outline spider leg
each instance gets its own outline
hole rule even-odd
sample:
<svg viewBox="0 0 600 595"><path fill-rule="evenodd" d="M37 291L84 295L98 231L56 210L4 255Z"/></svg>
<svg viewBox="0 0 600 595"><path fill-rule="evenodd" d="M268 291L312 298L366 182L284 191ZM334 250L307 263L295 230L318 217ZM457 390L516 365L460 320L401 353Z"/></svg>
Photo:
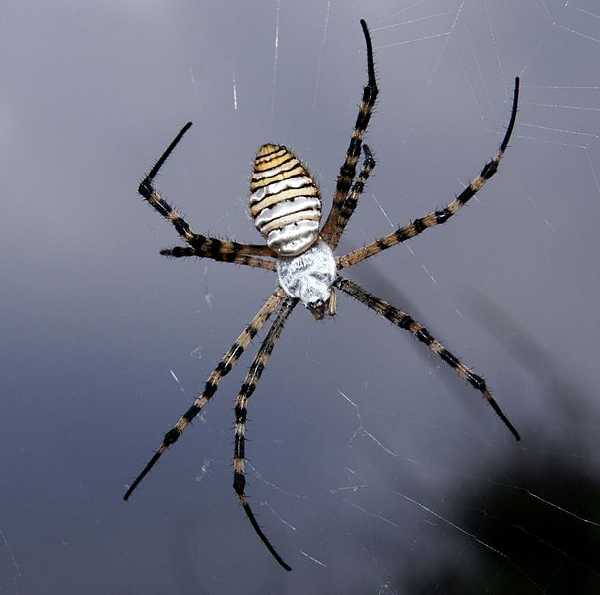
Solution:
<svg viewBox="0 0 600 595"><path fill-rule="evenodd" d="M516 440L520 440L520 435L513 425L502 411L487 387L485 380L476 374L448 350L436 339L429 333L427 329L410 316L386 302L367 292L355 283L339 276L334 285L339 289L376 312L400 328L408 331L457 372L459 376L468 382L474 388L480 391L483 397L514 436Z"/></svg>
<svg viewBox="0 0 600 595"><path fill-rule="evenodd" d="M253 256L238 255L233 262L236 264L246 265L257 268L262 268L271 271L276 271L276 261ZM195 248L177 246L170 249L164 249L160 251L160 255L177 258L194 256L201 257L204 255L197 252Z"/></svg>
<svg viewBox="0 0 600 595"><path fill-rule="evenodd" d="M259 245L241 244L233 241L221 240L194 233L186 221L160 194L153 186L154 179L165 162L192 124L188 122L181 130L166 149L139 186L138 191L149 204L162 216L173 225L177 232L196 252L196 256L210 258L217 261L234 262L251 266L256 266L242 256L259 256L276 257L276 253L266 245Z"/></svg>
<svg viewBox="0 0 600 595"><path fill-rule="evenodd" d="M330 239L329 243L332 249L335 250L344 231L346 226L350 219L364 190L364 187L370 175L371 170L375 167L376 163L370 150L368 145L364 144L362 148L365 155L362 169L349 194L344 201L338 214L336 229Z"/></svg>
<svg viewBox="0 0 600 595"><path fill-rule="evenodd" d="M508 145L515 123L517 112L519 92L519 77L516 77L511 115L508 127L499 149L494 158L485 165L478 176L451 202L443 209L431 212L407 225L369 244L355 250L337 259L338 269L352 266L365 259L375 255L384 250L418 235L428 228L444 223L449 219L474 196L497 171L500 162Z"/></svg>
<svg viewBox="0 0 600 595"><path fill-rule="evenodd" d="M285 296L282 290L278 289L268 298L248 325L241 333L208 378L203 392L197 397L189 408L180 418L173 428L166 433L160 446L150 460L125 493L123 500L127 500L139 484L149 472L166 450L177 441L183 432L214 395L222 378L229 373L248 345L270 316L276 309Z"/></svg>
<svg viewBox="0 0 600 595"><path fill-rule="evenodd" d="M287 299L282 305L277 316L272 325L244 379L241 389L237 396L235 404L235 440L233 464L234 468L234 480L233 487L239 498L241 504L252 526L263 543L279 564L289 572L292 568L282 559L261 529L246 498L245 489L245 426L247 414L247 404L257 385L274 347L279 338L286 320L293 310L298 301L297 299Z"/></svg>
<svg viewBox="0 0 600 595"><path fill-rule="evenodd" d="M375 74L371 37L365 20L361 19L360 23L365 37L367 52L368 74L368 81L363 90L363 94L357 118L345 159L339 173L331 210L321 232L322 238L328 242L337 234L338 215L352 184L356 171L356 167L360 154L363 136L367 129L378 92Z"/></svg>

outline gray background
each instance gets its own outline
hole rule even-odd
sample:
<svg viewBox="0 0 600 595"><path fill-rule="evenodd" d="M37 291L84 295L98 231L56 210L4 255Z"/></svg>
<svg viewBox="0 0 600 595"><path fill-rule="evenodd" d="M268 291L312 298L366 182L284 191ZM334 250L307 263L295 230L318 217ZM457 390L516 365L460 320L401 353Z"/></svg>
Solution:
<svg viewBox="0 0 600 595"><path fill-rule="evenodd" d="M597 593L600 589L598 475L598 218L600 214L600 11L594 0L455 0L208 2L141 0L27 2L6 0L0 18L0 142L2 190L0 293L0 594L371 593ZM479 396L408 335L341 295L336 319L318 324L300 307L288 324L250 406L248 492L266 532L295 570L288 575L275 566L244 518L231 489L232 401L251 358L249 354L224 382L205 414L161 462L127 505L121 494L274 285L271 273L206 261L172 261L159 256L158 249L178 244L176 235L136 194L136 185L181 125L190 118L195 124L161 174L158 185L199 231L251 242L260 240L245 211L248 179L255 148L267 140L288 145L307 163L329 198L354 121L366 70L360 16L372 27L381 95L367 140L377 155L377 168L340 249L351 249L450 200L496 150L508 119L514 74L523 76L522 104L514 137L498 176L453 221L354 269L348 276L409 312L487 378L499 401L524 436L518 446Z"/></svg>

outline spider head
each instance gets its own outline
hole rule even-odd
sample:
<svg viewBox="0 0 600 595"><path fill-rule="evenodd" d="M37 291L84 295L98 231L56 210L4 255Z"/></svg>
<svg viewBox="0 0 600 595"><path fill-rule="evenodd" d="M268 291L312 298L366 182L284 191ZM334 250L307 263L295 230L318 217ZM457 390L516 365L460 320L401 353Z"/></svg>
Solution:
<svg viewBox="0 0 600 595"><path fill-rule="evenodd" d="M308 305L307 307L315 319L316 320L321 320L324 318L327 307L327 303L320 300L319 301Z"/></svg>
<svg viewBox="0 0 600 595"><path fill-rule="evenodd" d="M307 307L315 319L316 320L322 320L327 313L331 317L335 316L336 312L336 295L334 290L330 288L330 295L328 299L324 301L322 300L309 304Z"/></svg>
<svg viewBox="0 0 600 595"><path fill-rule="evenodd" d="M279 283L288 296L299 299L311 312L318 321L323 318L327 309L332 315L335 311L335 297L333 297L332 285L337 275L335 260L330 247L323 241L319 241L301 254L293 257L280 257L277 261L277 268Z"/></svg>

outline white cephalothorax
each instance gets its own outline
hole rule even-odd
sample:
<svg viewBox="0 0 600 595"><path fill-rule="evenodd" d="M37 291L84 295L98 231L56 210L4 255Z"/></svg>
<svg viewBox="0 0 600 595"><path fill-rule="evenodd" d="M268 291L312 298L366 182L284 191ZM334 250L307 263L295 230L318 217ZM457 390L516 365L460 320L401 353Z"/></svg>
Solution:
<svg viewBox="0 0 600 595"><path fill-rule="evenodd" d="M306 307L320 303L325 303L329 300L331 293L331 286L335 280L337 275L335 260L331 249L328 244L321 240L300 255L291 257L280 257L277 261L277 269L280 285L290 297L298 298Z"/></svg>

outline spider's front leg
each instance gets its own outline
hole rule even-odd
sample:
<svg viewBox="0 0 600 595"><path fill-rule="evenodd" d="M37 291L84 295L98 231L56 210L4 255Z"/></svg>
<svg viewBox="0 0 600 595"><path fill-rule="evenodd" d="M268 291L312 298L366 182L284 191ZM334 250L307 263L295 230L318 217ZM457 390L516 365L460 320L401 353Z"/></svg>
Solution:
<svg viewBox="0 0 600 595"><path fill-rule="evenodd" d="M193 256L210 258L217 261L237 263L270 270L274 270L273 264L267 259L259 257L266 257L277 258L276 253L266 245L250 245L229 241L224 241L199 234L193 232L187 222L160 194L154 187L154 180L159 171L182 138L192 125L189 121L176 136L140 184L138 191L149 204L163 217L172 224L177 232L189 245L192 249L182 251L178 248L162 251L162 254L178 257L187 256Z"/></svg>
<svg viewBox="0 0 600 595"><path fill-rule="evenodd" d="M368 307L400 328L409 332L438 356L448 365L455 370L458 375L466 381L475 389L479 391L517 441L521 440L519 433L501 409L489 390L485 381L482 377L476 374L459 359L443 346L438 340L433 337L425 327L416 321L409 315L379 298L366 291L357 284L339 276L334 285L345 293Z"/></svg>
<svg viewBox="0 0 600 595"><path fill-rule="evenodd" d="M223 357L221 361L208 377L203 392L199 394L185 413L181 416L177 422L165 435L159 447L143 469L134 480L124 495L124 499L128 500L141 481L145 478L167 449L175 443L193 420L209 402L216 392L222 378L230 372L254 337L260 330L267 320L284 299L285 293L279 288L269 297Z"/></svg>
<svg viewBox="0 0 600 595"><path fill-rule="evenodd" d="M290 566L281 558L260 527L248 502L245 490L246 481L245 476L245 442L247 410L248 402L253 393L268 362L274 347L280 336L285 322L298 302L298 299L287 299L281 306L279 312L244 379L241 389L237 396L235 404L235 433L233 466L234 470L234 480L233 487L247 516L258 536L279 564L286 570L291 570Z"/></svg>

